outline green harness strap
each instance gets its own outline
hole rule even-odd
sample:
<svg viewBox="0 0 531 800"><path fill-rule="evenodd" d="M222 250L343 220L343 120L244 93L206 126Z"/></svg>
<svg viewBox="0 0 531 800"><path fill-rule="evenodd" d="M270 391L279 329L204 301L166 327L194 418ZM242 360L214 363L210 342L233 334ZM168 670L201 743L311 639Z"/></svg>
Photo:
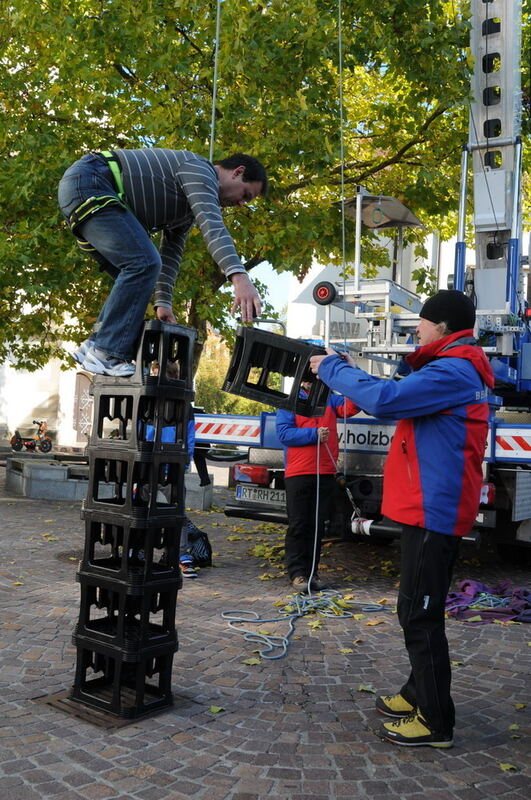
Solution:
<svg viewBox="0 0 531 800"><path fill-rule="evenodd" d="M125 203L125 193L120 165L120 164L115 154L111 151L101 151L100 153L105 159L112 173L120 200Z"/></svg>
<svg viewBox="0 0 531 800"><path fill-rule="evenodd" d="M110 151L103 151L99 153L105 160L111 171L117 192L116 195L106 195L89 197L78 206L70 215L68 221L72 232L76 235L76 228L86 219L109 205L119 205L127 209L124 186L119 162L114 153ZM82 250L90 251L94 249L89 245L78 237L78 243Z"/></svg>

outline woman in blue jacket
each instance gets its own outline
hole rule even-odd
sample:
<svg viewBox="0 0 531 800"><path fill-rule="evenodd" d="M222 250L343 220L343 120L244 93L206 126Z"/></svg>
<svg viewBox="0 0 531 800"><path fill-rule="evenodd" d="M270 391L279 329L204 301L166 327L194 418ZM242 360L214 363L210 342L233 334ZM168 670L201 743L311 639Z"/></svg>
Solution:
<svg viewBox="0 0 531 800"><path fill-rule="evenodd" d="M401 570L398 611L411 666L409 678L397 694L380 696L376 703L378 711L397 720L382 725L381 732L386 739L402 745L452 747L455 712L450 690L451 670L445 628L445 602L461 537L470 531L478 510L482 480L482 466L488 429L488 389L495 385L489 362L473 337L476 311L471 300L458 290L442 290L426 301L420 313L417 335L421 346L405 359L412 373L399 381L380 379L359 369L352 360L342 360L335 355L312 357L311 368L327 385L353 399L365 411L379 418L399 419L384 470L382 513L401 524Z"/></svg>

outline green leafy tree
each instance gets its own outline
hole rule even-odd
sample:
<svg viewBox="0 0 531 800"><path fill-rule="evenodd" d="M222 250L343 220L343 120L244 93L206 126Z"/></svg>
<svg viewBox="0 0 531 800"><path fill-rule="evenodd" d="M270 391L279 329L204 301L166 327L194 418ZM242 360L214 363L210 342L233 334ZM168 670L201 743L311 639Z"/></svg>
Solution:
<svg viewBox="0 0 531 800"><path fill-rule="evenodd" d="M224 0L222 6L214 159L239 150L257 155L267 166L273 183L270 198L254 207L228 210L225 218L248 270L264 260L302 277L315 259L341 264L341 216L334 202L340 199L342 168L347 196L361 182L372 192L399 196L433 229L456 205L460 145L466 138L469 75L463 55L468 39L467 20L457 0L359 0L342 3L344 116L343 166L341 160L337 0ZM78 250L56 207L56 187L64 168L87 150L150 146L186 148L207 156L212 105L216 2L196 0L8 0L0 22L0 265L0 359L10 352L20 367L35 368L62 352L61 341L85 337L108 289L107 280ZM175 306L180 318L204 332L207 320L224 333L232 294L209 255L197 230L190 235L175 294ZM376 269L387 257L369 235L363 254L368 267ZM353 236L348 233L345 260L352 259Z"/></svg>

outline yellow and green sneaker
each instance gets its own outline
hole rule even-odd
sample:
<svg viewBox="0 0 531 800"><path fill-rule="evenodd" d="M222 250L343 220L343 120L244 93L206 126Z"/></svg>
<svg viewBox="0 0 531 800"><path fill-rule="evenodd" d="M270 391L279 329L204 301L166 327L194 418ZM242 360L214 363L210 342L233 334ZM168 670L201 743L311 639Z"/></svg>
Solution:
<svg viewBox="0 0 531 800"><path fill-rule="evenodd" d="M442 734L435 733L418 713L413 713L408 716L394 721L383 724L380 729L380 735L387 740L394 743L407 746L419 746L424 745L433 747L448 748L453 747L453 739L452 734Z"/></svg>
<svg viewBox="0 0 531 800"><path fill-rule="evenodd" d="M376 700L376 709L381 713L394 718L401 718L409 715L417 709L413 706L399 693L391 696L379 696Z"/></svg>

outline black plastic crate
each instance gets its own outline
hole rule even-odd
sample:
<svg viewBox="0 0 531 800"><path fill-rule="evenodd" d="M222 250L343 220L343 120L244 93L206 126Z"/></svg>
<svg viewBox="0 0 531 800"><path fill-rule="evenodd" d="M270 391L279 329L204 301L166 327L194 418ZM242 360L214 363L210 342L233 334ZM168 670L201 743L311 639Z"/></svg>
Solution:
<svg viewBox="0 0 531 800"><path fill-rule="evenodd" d="M138 652L133 659L111 647L92 642L80 636L74 636L77 652L77 661L74 685L71 692L71 700L77 700L87 706L104 711L124 719L133 719L171 706L173 702L171 686L172 659L177 646L171 645Z"/></svg>
<svg viewBox="0 0 531 800"><path fill-rule="evenodd" d="M167 323L157 320L149 320L144 323L143 331L135 360L136 368L134 375L124 378L96 375L94 382L94 387L112 386L116 388L135 385L145 387L146 392L156 392L158 388L170 388L193 389L193 368L194 346L197 335L197 330L174 323Z"/></svg>
<svg viewBox="0 0 531 800"><path fill-rule="evenodd" d="M109 514L83 510L82 515L85 522L85 542L83 558L80 564L80 570L86 574L111 579L136 586L177 577L181 578L179 560L180 538L184 517L176 517L155 523L151 520L135 521Z"/></svg>
<svg viewBox="0 0 531 800"><path fill-rule="evenodd" d="M163 519L184 516L184 476L188 459L187 454L149 453L123 450L119 452L112 448L94 447L88 446L87 451L89 462L89 478L87 496L83 508L90 511L107 512L134 520L143 520L152 519L157 522Z"/></svg>
<svg viewBox="0 0 531 800"><path fill-rule="evenodd" d="M181 576L166 580L164 587L145 585L141 587L125 585L111 579L100 578L78 572L76 577L81 587L81 596L79 618L74 634L118 648L122 653L134 656L139 650L160 645L176 645L177 639L175 624L175 612L178 589L181 584Z"/></svg>
<svg viewBox="0 0 531 800"><path fill-rule="evenodd" d="M304 416L321 416L324 412L330 391L327 386L315 378L309 367L310 356L326 354L325 348L258 329L240 326L237 331L235 347L226 377L222 387L225 391L283 409L287 409ZM299 397L300 385L302 381L311 381L308 398ZM282 388L284 378L293 378L291 389L287 391Z"/></svg>
<svg viewBox="0 0 531 800"><path fill-rule="evenodd" d="M163 452L181 454L187 453L188 439L188 429L194 393L187 389L170 389L159 386L156 392L147 395L143 386L120 387L102 386L93 386L91 392L94 397L93 423L89 444L91 448L99 447L144 452Z"/></svg>

